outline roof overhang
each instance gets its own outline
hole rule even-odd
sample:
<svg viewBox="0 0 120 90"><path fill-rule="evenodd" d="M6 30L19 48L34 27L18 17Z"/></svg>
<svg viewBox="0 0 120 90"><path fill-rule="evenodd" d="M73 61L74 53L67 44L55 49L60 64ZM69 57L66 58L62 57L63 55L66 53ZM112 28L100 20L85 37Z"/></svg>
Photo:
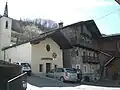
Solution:
<svg viewBox="0 0 120 90"><path fill-rule="evenodd" d="M46 38L50 38L54 40L60 47L62 49L70 48L71 46L70 42L66 39L64 35L58 30L51 30L53 31L46 32L39 35L39 36L29 40L25 41L21 43L15 44L14 45L2 48L2 52L3 51L7 49L21 45L29 42L32 44L36 44L40 43L40 41L44 40Z"/></svg>
<svg viewBox="0 0 120 90"><path fill-rule="evenodd" d="M54 41L59 45L61 49L66 49L71 47L72 45L70 43L65 37L58 29L56 32L55 30L55 32L48 35L46 36L49 38L50 38ZM40 43L40 41L45 39L46 37L42 37L44 38L38 38L35 40L31 41L31 44L36 44Z"/></svg>

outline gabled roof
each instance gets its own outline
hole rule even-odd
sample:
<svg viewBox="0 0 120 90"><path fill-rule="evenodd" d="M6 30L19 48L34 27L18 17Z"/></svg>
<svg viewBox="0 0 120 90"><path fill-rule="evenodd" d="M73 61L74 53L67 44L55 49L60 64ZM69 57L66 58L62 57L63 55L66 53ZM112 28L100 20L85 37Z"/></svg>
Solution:
<svg viewBox="0 0 120 90"><path fill-rule="evenodd" d="M98 38L102 37L102 35L99 30L94 20L89 20L84 22L88 29L91 33L93 37L94 38Z"/></svg>
<svg viewBox="0 0 120 90"><path fill-rule="evenodd" d="M78 25L82 24L80 25L85 24L87 28L91 33L94 38L98 38L102 37L102 35L99 30L97 26L94 21L95 20L89 20L85 21L82 21L68 25L61 28L62 29L76 25Z"/></svg>

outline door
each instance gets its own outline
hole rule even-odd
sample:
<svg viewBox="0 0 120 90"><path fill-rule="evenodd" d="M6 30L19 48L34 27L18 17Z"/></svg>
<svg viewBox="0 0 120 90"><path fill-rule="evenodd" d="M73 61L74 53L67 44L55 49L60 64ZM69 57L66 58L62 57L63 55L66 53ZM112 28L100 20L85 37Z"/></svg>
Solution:
<svg viewBox="0 0 120 90"><path fill-rule="evenodd" d="M46 63L46 73L50 72L51 70L51 63Z"/></svg>

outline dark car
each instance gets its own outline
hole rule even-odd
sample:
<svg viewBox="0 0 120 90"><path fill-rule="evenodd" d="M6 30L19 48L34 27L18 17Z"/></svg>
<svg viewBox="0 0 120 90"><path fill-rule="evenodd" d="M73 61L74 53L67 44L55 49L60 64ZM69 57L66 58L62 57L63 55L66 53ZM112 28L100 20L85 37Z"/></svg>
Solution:
<svg viewBox="0 0 120 90"><path fill-rule="evenodd" d="M21 63L22 69L23 72L27 72L28 75L31 76L31 67L29 63Z"/></svg>

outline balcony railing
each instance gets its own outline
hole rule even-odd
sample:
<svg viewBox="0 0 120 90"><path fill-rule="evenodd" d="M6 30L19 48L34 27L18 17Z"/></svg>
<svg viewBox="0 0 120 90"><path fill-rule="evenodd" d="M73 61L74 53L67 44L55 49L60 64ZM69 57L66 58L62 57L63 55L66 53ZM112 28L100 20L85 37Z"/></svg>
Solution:
<svg viewBox="0 0 120 90"><path fill-rule="evenodd" d="M87 56L82 56L83 62L90 63L100 63L99 59L97 57Z"/></svg>

